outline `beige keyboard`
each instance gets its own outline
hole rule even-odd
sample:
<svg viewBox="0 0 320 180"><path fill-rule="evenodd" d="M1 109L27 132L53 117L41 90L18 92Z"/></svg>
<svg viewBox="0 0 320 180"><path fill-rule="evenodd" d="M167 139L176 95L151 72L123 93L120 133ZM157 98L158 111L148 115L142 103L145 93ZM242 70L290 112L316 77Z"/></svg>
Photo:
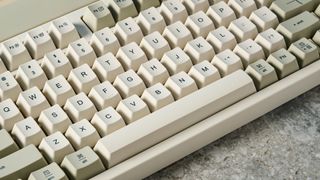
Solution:
<svg viewBox="0 0 320 180"><path fill-rule="evenodd" d="M319 56L320 34L320 0L163 0L71 0L67 1L57 0L6 0L0 2L0 60L0 179L27 179L34 180L51 179L141 179L155 172L266 113L297 96L320 84L320 60Z"/></svg>

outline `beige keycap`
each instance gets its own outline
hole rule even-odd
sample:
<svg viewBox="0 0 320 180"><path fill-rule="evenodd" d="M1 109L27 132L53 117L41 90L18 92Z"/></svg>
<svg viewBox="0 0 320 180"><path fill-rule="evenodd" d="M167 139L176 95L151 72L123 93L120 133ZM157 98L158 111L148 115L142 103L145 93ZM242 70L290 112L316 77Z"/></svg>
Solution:
<svg viewBox="0 0 320 180"><path fill-rule="evenodd" d="M46 134L49 135L54 133L58 131L64 133L67 129L72 123L68 116L67 115L60 106L56 104L42 111L38 119L39 124Z"/></svg>
<svg viewBox="0 0 320 180"><path fill-rule="evenodd" d="M133 95L123 100L121 100L116 109L123 118L127 125L149 114L150 112L146 103L140 98L136 95Z"/></svg>
<svg viewBox="0 0 320 180"><path fill-rule="evenodd" d="M155 7L150 7L150 8L140 12L138 18L137 17L137 22L141 29L144 35L147 35L153 32L157 31L160 33L162 33L166 26L166 24L163 18L160 14Z"/></svg>
<svg viewBox="0 0 320 180"><path fill-rule="evenodd" d="M42 140L39 146L39 149L42 153L46 159L49 163L55 162L59 164L60 164L65 156L74 152L74 150L70 143L67 139L62 133L58 131L42 139Z"/></svg>
<svg viewBox="0 0 320 180"><path fill-rule="evenodd" d="M181 48L177 47L173 49L164 54L163 59L162 57L161 62L166 68L170 74L171 75L178 73L181 71L188 72L192 65L192 62L190 58Z"/></svg>
<svg viewBox="0 0 320 180"><path fill-rule="evenodd" d="M91 68L90 68L88 64L84 64L72 70L69 75L68 80L71 86L72 86L76 93L84 92L84 93L88 94L93 86L94 86L100 83L100 82L98 78Z"/></svg>
<svg viewBox="0 0 320 180"><path fill-rule="evenodd" d="M57 19L52 21L50 24L49 30L49 34L54 42L56 47L62 49L68 46L68 44L80 38L78 33L75 27L70 20L65 17L61 17Z"/></svg>
<svg viewBox="0 0 320 180"><path fill-rule="evenodd" d="M187 11L189 14L193 14L200 11L206 12L209 7L209 2L206 0L182 0L183 5L186 7Z"/></svg>
<svg viewBox="0 0 320 180"><path fill-rule="evenodd" d="M219 79L220 79L220 75L218 69L211 64L210 65L209 61L206 60L193 66L192 67L189 72L188 75L195 80L196 83L199 88L202 88L215 81Z"/></svg>
<svg viewBox="0 0 320 180"><path fill-rule="evenodd" d="M141 65L137 73L143 80L147 87L149 87L159 82L163 84L169 78L169 74L167 70L164 66L164 65L160 63L158 59L151 59L151 60Z"/></svg>
<svg viewBox="0 0 320 180"><path fill-rule="evenodd" d="M9 132L11 131L15 123L16 123L24 119L20 111L12 100L13 99L7 99L5 100L0 102L0 125L1 129L4 129L8 131Z"/></svg>
<svg viewBox="0 0 320 180"><path fill-rule="evenodd" d="M44 55L43 62L42 60L41 66L44 71L49 79L53 78L59 75L63 75L66 79L67 78L72 68L72 66L69 60L66 56L61 49L57 49Z"/></svg>
<svg viewBox="0 0 320 180"><path fill-rule="evenodd" d="M138 11L141 11L152 7L156 7L160 5L160 1L158 0L151 0L153 1L147 0L134 0L135 5Z"/></svg>
<svg viewBox="0 0 320 180"><path fill-rule="evenodd" d="M34 29L26 33L25 45L33 59L39 59L41 58L48 52L55 50L56 48L53 42L53 41L49 35L43 28L39 27L39 28Z"/></svg>
<svg viewBox="0 0 320 180"><path fill-rule="evenodd" d="M67 49L67 56L71 63L73 67L77 67L83 64L87 64L91 67L93 65L95 58L96 60L96 55L93 49L84 38L82 38L69 44L68 48Z"/></svg>
<svg viewBox="0 0 320 180"><path fill-rule="evenodd" d="M240 43L234 48L233 52L236 54L241 58L243 66L246 67L250 64L254 62L259 59L265 59L265 55L263 50L262 47L255 42L251 39L249 39Z"/></svg>
<svg viewBox="0 0 320 180"><path fill-rule="evenodd" d="M171 92L175 100L180 99L185 96L197 90L198 88L195 82L186 72L182 71L182 72L176 74L168 78L168 79L165 84L166 88L168 88Z"/></svg>
<svg viewBox="0 0 320 180"><path fill-rule="evenodd" d="M214 57L215 53L212 46L202 37L198 37L198 38L188 42L185 47L184 50L188 56L189 56L193 63L194 64L196 64L202 61L206 60L210 60Z"/></svg>
<svg viewBox="0 0 320 180"><path fill-rule="evenodd" d="M9 71L3 72L5 73L0 74L0 94L1 100L9 99L9 98L13 100L14 101L16 101L21 91L22 91L21 88L16 80L13 76Z"/></svg>
<svg viewBox="0 0 320 180"><path fill-rule="evenodd" d="M100 137L96 130L93 126L87 119L84 119L82 120L71 125L70 125L65 134L65 135L69 140L75 149L78 150L86 146L88 146L93 147L100 138Z"/></svg>
<svg viewBox="0 0 320 180"><path fill-rule="evenodd" d="M213 31L211 31L208 35L206 39L211 45L214 49L215 52L218 53L227 49L234 49L234 48L237 44L237 42L235 36L228 30L223 26L222 26Z"/></svg>
<svg viewBox="0 0 320 180"><path fill-rule="evenodd" d="M1 129L0 132L1 141L0 144L0 159L1 159L13 153L19 149L17 145L14 141L10 135L7 130L3 129Z"/></svg>
<svg viewBox="0 0 320 180"><path fill-rule="evenodd" d="M99 158L92 149L88 147L85 147L73 153L66 156L63 161L61 165L63 169L71 179L75 179L82 180L88 179L104 171L105 169L100 159Z"/></svg>
<svg viewBox="0 0 320 180"><path fill-rule="evenodd" d="M105 27L110 27L115 25L115 22L113 18L111 13L107 7L106 4L101 1L99 1L90 5L85 8L86 9L84 14L82 18L83 20L90 29L94 32L99 30Z"/></svg>
<svg viewBox="0 0 320 180"><path fill-rule="evenodd" d="M20 40L17 38L12 38L2 43L1 44L1 56L2 60L6 66L9 71L11 71L16 70L19 66L20 65L25 63L32 59L31 58L31 57L27 50Z"/></svg>
<svg viewBox="0 0 320 180"><path fill-rule="evenodd" d="M113 84L120 94L122 98L126 98L134 94L141 95L145 88L145 85L141 78L132 70L129 70L117 76Z"/></svg>
<svg viewBox="0 0 320 180"><path fill-rule="evenodd" d="M243 69L243 66L240 57L235 54L235 53L228 49L216 55L213 59L211 63L217 67L222 77L223 77L232 73L240 69Z"/></svg>
<svg viewBox="0 0 320 180"><path fill-rule="evenodd" d="M156 32L153 32L143 38L140 44L141 49L144 51L148 59L157 58L157 59L161 59L164 53L170 50L170 47L168 42L158 31L154 31Z"/></svg>
<svg viewBox="0 0 320 180"><path fill-rule="evenodd" d="M277 75L274 68L264 60L262 59L259 60L249 65L248 66L245 71L250 75L254 82L257 89L260 90L264 88L277 81L278 80Z"/></svg>
<svg viewBox="0 0 320 180"><path fill-rule="evenodd" d="M25 147L28 145L32 144L36 146L38 146L39 145L41 141L45 136L44 132L42 130L36 122L32 117L27 117L27 118L16 123L13 128L11 133L14 138L19 146L21 147Z"/></svg>
<svg viewBox="0 0 320 180"><path fill-rule="evenodd" d="M94 33L93 34L90 41L90 44L93 48L97 56L99 57L105 54L110 52L115 55L120 47L120 44L117 38L113 33L108 27L105 28L100 30Z"/></svg>
<svg viewBox="0 0 320 180"><path fill-rule="evenodd" d="M126 125L124 121L118 112L112 107L108 107L100 111L95 114L91 121L91 124L96 128L99 133L101 137L103 137L125 126Z"/></svg>
<svg viewBox="0 0 320 180"><path fill-rule="evenodd" d="M163 84L159 83L156 84L146 89L143 93L141 97L141 98L148 106L151 112L153 112L175 101L171 93Z"/></svg>
<svg viewBox="0 0 320 180"><path fill-rule="evenodd" d="M136 42L132 42L120 48L116 56L116 57L121 63L125 71L132 69L132 70L137 71L141 64L146 62L148 61L147 57L144 52L138 45Z"/></svg>
<svg viewBox="0 0 320 180"><path fill-rule="evenodd" d="M178 21L180 21L183 23L184 23L188 16L187 10L179 0L168 0L161 3L160 10L159 10L165 21L167 25L172 24Z"/></svg>
<svg viewBox="0 0 320 180"><path fill-rule="evenodd" d="M21 92L18 98L16 103L21 111L25 117L31 116L33 118L38 118L42 110L43 110L50 107L49 103L45 97L42 93L37 87L34 87L22 92Z"/></svg>
<svg viewBox="0 0 320 180"><path fill-rule="evenodd" d="M231 22L236 19L236 16L233 10L223 1L221 1L209 7L206 13L211 19L216 27L218 27L223 26L228 27Z"/></svg>
<svg viewBox="0 0 320 180"><path fill-rule="evenodd" d="M242 16L244 16L249 17L252 12L257 9L256 5L254 0L229 0L228 3L229 6L233 9L235 13L238 18Z"/></svg>
<svg viewBox="0 0 320 180"><path fill-rule="evenodd" d="M257 28L256 27L247 17L243 16L231 22L228 28L230 32L232 32L235 36L237 40L238 43L244 41L248 39L253 39L257 36L258 32Z"/></svg>
<svg viewBox="0 0 320 180"><path fill-rule="evenodd" d="M98 110L101 110L110 106L115 108L117 106L121 99L121 97L118 91L112 85L109 81L106 81L93 87L90 92L88 96L92 101L95 105Z"/></svg>
<svg viewBox="0 0 320 180"><path fill-rule="evenodd" d="M265 6L269 7L273 1L274 0L256 0L255 2L257 6L257 7L261 8L261 7Z"/></svg>
<svg viewBox="0 0 320 180"><path fill-rule="evenodd" d="M284 37L279 33L273 29L271 28L258 34L256 38L255 37L255 42L257 42L263 49L266 56L268 57L270 53L274 53L273 52L282 48L285 48L286 50L286 45Z"/></svg>
<svg viewBox="0 0 320 180"><path fill-rule="evenodd" d="M68 99L64 107L65 112L66 112L69 117L73 122L77 122L83 119L88 119L90 120L97 111L94 105L88 97L82 92Z"/></svg>
<svg viewBox="0 0 320 180"><path fill-rule="evenodd" d="M141 30L137 23L134 21L132 17L128 17L128 18L118 22L115 27L114 29L114 33L122 46L129 43L134 42L135 42L138 44L140 43L143 37L142 31Z"/></svg>
<svg viewBox="0 0 320 180"><path fill-rule="evenodd" d="M28 179L29 180L36 180L51 179L68 180L68 178L62 169L57 165L58 164L54 162L42 168L31 173Z"/></svg>
<svg viewBox="0 0 320 180"><path fill-rule="evenodd" d="M59 106L63 106L65 104L66 100L67 99L75 95L75 93L71 86L65 78L61 75L58 76L48 81L47 81L43 89L43 94L44 94L51 105L58 104Z"/></svg>
<svg viewBox="0 0 320 180"><path fill-rule="evenodd" d="M29 174L34 171L39 169L47 165L46 161L45 160L41 154L34 145L30 145L5 157L1 159L0 158L0 163L2 168L0 170L0 179L27 179Z"/></svg>
<svg viewBox="0 0 320 180"><path fill-rule="evenodd" d="M290 52L297 57L298 63L300 67L300 68L304 67L309 64L319 59L319 51L317 45L315 45L312 41L305 38L303 38L299 40L290 45L289 50L288 48L289 52Z"/></svg>
<svg viewBox="0 0 320 180"><path fill-rule="evenodd" d="M0 56L0 74L6 72L7 70L7 69L3 61L2 60ZM1 53L0 52L0 54L1 54Z"/></svg>
<svg viewBox="0 0 320 180"><path fill-rule="evenodd" d="M320 5L318 5L315 11L314 11L317 16L320 16Z"/></svg>
<svg viewBox="0 0 320 180"><path fill-rule="evenodd" d="M96 59L92 67L92 69L95 73L101 82L106 81L112 82L115 80L116 76L124 72L124 70L121 64L120 63L112 53L108 53Z"/></svg>
<svg viewBox="0 0 320 180"><path fill-rule="evenodd" d="M313 37L312 39L319 47L320 45L320 30L317 30L317 31Z"/></svg>
<svg viewBox="0 0 320 180"><path fill-rule="evenodd" d="M294 72L298 70L299 70L299 66L296 57L290 53L290 52L283 48L271 54L270 55L267 60L268 63L272 65L275 69L277 73L279 79L281 79Z"/></svg>
<svg viewBox="0 0 320 180"><path fill-rule="evenodd" d="M252 12L249 18L256 26L259 32L265 31L266 30L270 28L276 29L279 23L277 16L269 9L266 7L264 6Z"/></svg>
<svg viewBox="0 0 320 180"><path fill-rule="evenodd" d="M182 21L178 21L166 27L163 33L164 38L165 37L169 44L171 48L177 47L184 48L187 42L192 40L193 38L191 33L185 25L180 22Z"/></svg>
<svg viewBox="0 0 320 180"><path fill-rule="evenodd" d="M203 37L207 37L208 33L213 30L215 29L215 27L213 23L209 17L202 11L200 11L196 13L189 16L188 17L185 23L186 27L190 30L194 38L195 37L201 36Z"/></svg>
<svg viewBox="0 0 320 180"><path fill-rule="evenodd" d="M137 15L138 15L137 9L136 8L132 0L122 0L120 1L116 0L113 0L109 1L103 1L107 3L108 3L108 8L109 8L111 12L113 17L114 17L115 21L119 21L124 19L128 17L133 17Z"/></svg>
<svg viewBox="0 0 320 180"><path fill-rule="evenodd" d="M318 17L314 16L315 15L309 12L305 11L301 13L279 24L279 25L276 30L284 36L286 40L287 44L294 42L304 37L307 38L311 38L320 27L320 21Z"/></svg>

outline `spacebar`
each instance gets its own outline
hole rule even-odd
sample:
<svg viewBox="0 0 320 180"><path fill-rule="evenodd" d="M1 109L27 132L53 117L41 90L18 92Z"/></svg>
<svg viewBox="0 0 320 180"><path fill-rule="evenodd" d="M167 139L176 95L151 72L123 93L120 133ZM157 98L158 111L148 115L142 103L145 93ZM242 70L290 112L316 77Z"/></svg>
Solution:
<svg viewBox="0 0 320 180"><path fill-rule="evenodd" d="M104 137L98 141L94 149L100 156L105 165L109 168L152 146L179 132L188 127L225 108L256 92L256 90L252 80L244 71L239 70L179 100L160 109L129 125L109 135Z"/></svg>

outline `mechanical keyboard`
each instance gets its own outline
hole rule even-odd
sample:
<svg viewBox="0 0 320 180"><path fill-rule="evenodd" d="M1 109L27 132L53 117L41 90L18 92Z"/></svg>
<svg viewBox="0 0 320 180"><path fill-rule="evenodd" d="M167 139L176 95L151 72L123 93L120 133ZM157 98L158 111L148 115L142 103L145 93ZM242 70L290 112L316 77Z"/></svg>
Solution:
<svg viewBox="0 0 320 180"><path fill-rule="evenodd" d="M0 179L142 179L257 118L316 86L320 85L320 0L125 0L55 0L2 0L0 4L0 22L3 26L0 31Z"/></svg>

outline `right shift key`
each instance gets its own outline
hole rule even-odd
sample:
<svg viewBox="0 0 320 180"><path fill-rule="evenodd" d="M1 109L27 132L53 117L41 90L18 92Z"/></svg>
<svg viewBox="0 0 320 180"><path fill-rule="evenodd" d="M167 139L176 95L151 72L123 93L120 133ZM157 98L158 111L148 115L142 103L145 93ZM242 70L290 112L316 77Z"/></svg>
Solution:
<svg viewBox="0 0 320 180"><path fill-rule="evenodd" d="M285 38L288 46L293 42L297 41L298 40L303 37L307 38L311 38L320 27L320 21L318 17L307 11L305 11L279 24L277 28L277 31L281 33Z"/></svg>

